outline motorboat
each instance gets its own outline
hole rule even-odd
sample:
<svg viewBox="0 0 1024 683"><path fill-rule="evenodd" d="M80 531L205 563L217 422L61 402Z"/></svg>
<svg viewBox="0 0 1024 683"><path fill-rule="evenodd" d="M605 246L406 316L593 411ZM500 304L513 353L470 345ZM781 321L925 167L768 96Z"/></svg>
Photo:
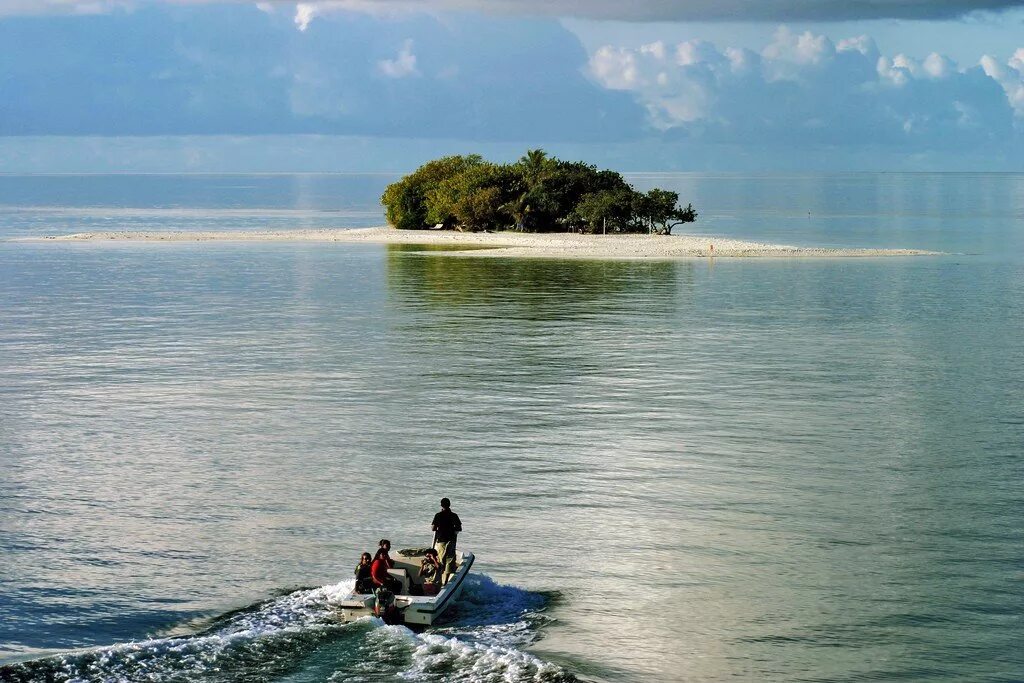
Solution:
<svg viewBox="0 0 1024 683"><path fill-rule="evenodd" d="M471 552L456 550L456 570L447 583L434 595L422 595L423 583L419 576L421 563L426 554L427 548L399 550L392 558L395 566L388 572L402 583L402 591L395 596L395 605L402 617L403 623L428 626L433 624L455 604L462 591L467 576L474 561L474 556ZM374 614L376 599L373 594L356 593L354 589L340 601L343 622L348 622Z"/></svg>

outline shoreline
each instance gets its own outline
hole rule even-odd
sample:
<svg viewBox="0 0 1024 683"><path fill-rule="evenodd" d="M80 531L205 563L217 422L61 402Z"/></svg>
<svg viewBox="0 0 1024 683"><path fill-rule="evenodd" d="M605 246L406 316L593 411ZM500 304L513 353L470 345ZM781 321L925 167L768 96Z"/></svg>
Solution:
<svg viewBox="0 0 1024 683"><path fill-rule="evenodd" d="M594 235L568 233L476 233L445 230L407 231L384 227L253 231L151 232L147 231L99 231L56 236L20 238L15 241L47 242L325 242L414 245L452 247L448 250L435 252L447 255L485 257L582 258L601 259L678 259L710 257L847 257L912 256L937 255L941 252L908 249L822 248L773 244L713 236L676 235Z"/></svg>

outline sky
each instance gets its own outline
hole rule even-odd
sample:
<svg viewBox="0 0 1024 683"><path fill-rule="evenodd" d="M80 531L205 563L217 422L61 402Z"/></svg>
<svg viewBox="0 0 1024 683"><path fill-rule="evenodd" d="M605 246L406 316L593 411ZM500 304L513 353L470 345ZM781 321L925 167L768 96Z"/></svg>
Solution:
<svg viewBox="0 0 1024 683"><path fill-rule="evenodd" d="M217 171L400 171L440 154L474 152L505 160L532 146L624 170L740 171L901 170L1024 171L1024 1L990 0L472 0L335 0L319 2L167 0L0 0L0 172Z"/></svg>

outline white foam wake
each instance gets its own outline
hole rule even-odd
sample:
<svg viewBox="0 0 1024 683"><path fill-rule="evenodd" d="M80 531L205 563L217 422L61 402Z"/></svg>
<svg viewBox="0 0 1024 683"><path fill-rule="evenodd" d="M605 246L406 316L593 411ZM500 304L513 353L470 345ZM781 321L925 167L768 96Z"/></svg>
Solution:
<svg viewBox="0 0 1024 683"><path fill-rule="evenodd" d="M443 627L418 634L399 626L386 626L378 619L366 619L347 625L340 623L337 602L352 589L351 581L294 592L221 617L202 633L191 636L149 639L65 654L0 668L0 681L110 682L151 681L163 683L183 681L271 681L297 674L303 680L391 680L483 682L498 681L571 681L575 678L560 668L521 650L538 638L545 597L517 588L499 585L483 575L469 578L451 621Z"/></svg>

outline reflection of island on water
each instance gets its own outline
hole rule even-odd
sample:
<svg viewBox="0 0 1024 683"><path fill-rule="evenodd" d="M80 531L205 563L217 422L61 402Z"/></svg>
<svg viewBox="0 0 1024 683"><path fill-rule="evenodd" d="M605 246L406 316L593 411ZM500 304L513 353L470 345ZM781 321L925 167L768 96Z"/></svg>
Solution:
<svg viewBox="0 0 1024 683"><path fill-rule="evenodd" d="M425 248L421 245L387 245L387 279L390 298L397 305L437 309L473 307L490 316L542 320L636 313L658 313L676 309L680 292L679 284L693 284L693 263L680 261L572 260L525 258L479 258L422 253L428 251L443 251L447 248Z"/></svg>
<svg viewBox="0 0 1024 683"><path fill-rule="evenodd" d="M419 248L389 248L386 261L389 305L399 309L388 332L389 352L403 358L402 365L411 369L405 385L415 387L428 383L445 404L462 406L472 420L485 413L488 434L510 432L548 439L551 431L575 424L579 414L557 410L577 395L612 395L634 385L619 380L655 372L656 360L638 350L657 348L657 341L679 329L679 307L693 307L693 263L681 262L570 260L458 256L415 253Z"/></svg>

